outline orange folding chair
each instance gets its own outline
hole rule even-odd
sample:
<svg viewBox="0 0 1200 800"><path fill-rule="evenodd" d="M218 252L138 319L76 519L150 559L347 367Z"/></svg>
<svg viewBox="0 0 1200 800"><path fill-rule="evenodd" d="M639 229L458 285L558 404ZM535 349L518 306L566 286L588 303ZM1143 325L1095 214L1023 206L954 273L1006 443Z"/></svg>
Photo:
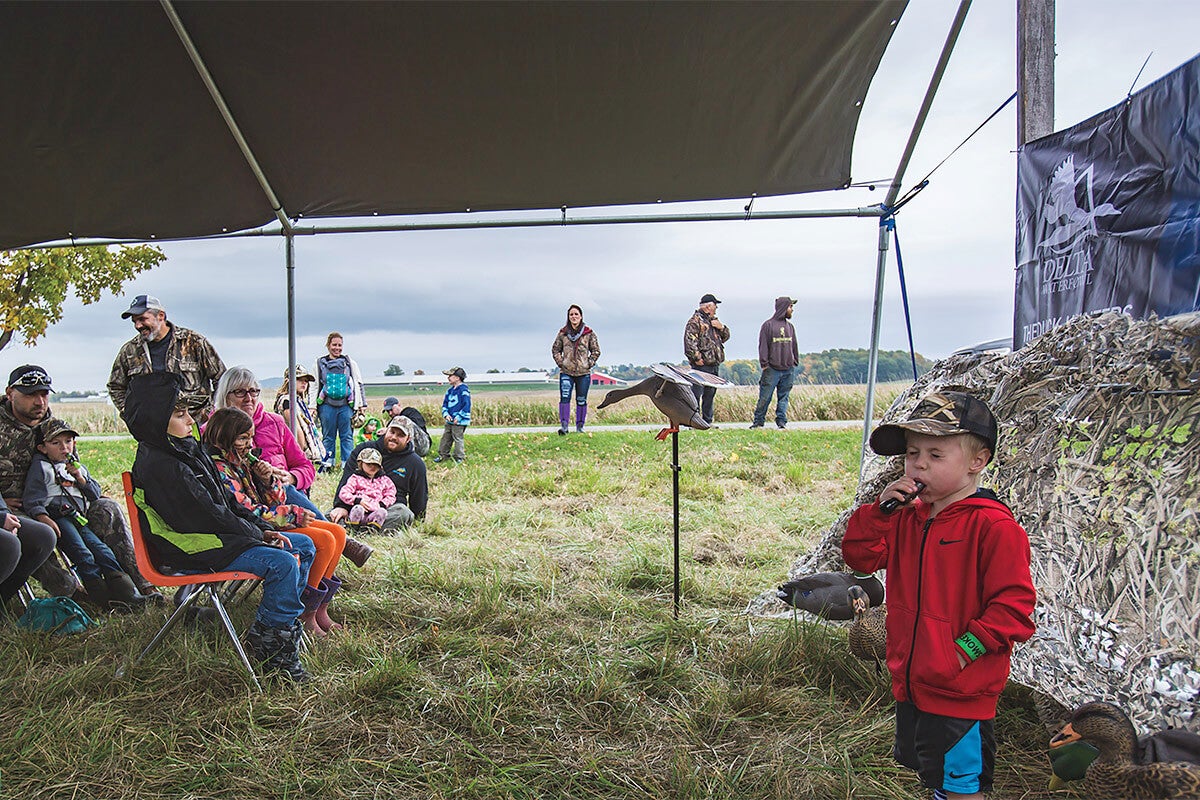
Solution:
<svg viewBox="0 0 1200 800"><path fill-rule="evenodd" d="M219 589L226 581L261 580L259 575L243 571L210 572L197 574L163 573L150 560L143 529L144 507L135 494L130 471L122 472L123 485L130 521L130 529L139 571L149 581L159 587L194 587L183 602L178 605L165 624L141 653L129 666L135 666L154 650L203 595L207 596L256 688L261 691L260 683L222 601ZM123 664L117 672L118 679L126 673L127 665Z"/></svg>

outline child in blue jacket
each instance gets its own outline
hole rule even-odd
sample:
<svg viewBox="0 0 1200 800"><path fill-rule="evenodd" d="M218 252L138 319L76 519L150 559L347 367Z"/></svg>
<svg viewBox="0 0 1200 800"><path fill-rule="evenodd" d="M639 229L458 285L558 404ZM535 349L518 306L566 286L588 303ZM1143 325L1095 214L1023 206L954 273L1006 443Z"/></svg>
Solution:
<svg viewBox="0 0 1200 800"><path fill-rule="evenodd" d="M469 387L465 384L466 372L461 366L444 371L450 384L443 401L442 412L445 423L444 432L439 445L439 452L434 462L444 462L451 454L451 446L453 446L453 458L458 463L465 461L465 448L464 437L466 428L470 423L471 399Z"/></svg>

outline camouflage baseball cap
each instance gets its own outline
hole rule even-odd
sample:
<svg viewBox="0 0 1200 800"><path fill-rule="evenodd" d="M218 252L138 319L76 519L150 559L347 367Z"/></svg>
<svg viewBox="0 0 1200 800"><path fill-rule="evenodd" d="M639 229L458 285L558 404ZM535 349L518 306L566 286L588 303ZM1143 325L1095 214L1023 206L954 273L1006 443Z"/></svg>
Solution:
<svg viewBox="0 0 1200 800"><path fill-rule="evenodd" d="M67 433L76 438L80 435L64 420L56 418L51 418L38 426L35 432L35 444L42 444L64 433Z"/></svg>
<svg viewBox="0 0 1200 800"><path fill-rule="evenodd" d="M969 433L977 435L986 442L990 450L994 453L998 436L997 421L985 402L970 395L959 392L942 392L931 394L922 399L905 422L881 425L870 436L870 446L877 454L887 456L904 454L907 449L904 431L911 431L932 436L948 436Z"/></svg>
<svg viewBox="0 0 1200 800"><path fill-rule="evenodd" d="M357 460L362 463L369 463L378 465L382 465L382 457L380 451L374 447L365 447L358 455Z"/></svg>

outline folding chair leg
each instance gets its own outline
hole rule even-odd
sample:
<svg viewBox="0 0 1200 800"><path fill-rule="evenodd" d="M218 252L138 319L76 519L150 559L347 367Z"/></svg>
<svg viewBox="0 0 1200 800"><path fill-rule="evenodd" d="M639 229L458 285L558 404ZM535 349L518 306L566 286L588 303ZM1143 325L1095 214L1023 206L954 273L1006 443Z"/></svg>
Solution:
<svg viewBox="0 0 1200 800"><path fill-rule="evenodd" d="M220 598L218 590L211 586L206 586L218 615L231 641L237 652L242 663L247 670L256 688L261 692L262 688L251 663L246 653L240 638L237 633Z"/></svg>

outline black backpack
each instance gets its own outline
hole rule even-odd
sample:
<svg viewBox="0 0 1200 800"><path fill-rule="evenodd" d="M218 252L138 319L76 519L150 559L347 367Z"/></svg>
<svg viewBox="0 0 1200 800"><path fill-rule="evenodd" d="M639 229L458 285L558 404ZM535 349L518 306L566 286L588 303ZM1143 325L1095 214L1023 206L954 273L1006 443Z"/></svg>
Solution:
<svg viewBox="0 0 1200 800"><path fill-rule="evenodd" d="M428 432L425 419L421 413L415 407L406 407L401 411L401 415L408 418L424 432L428 435Z"/></svg>

